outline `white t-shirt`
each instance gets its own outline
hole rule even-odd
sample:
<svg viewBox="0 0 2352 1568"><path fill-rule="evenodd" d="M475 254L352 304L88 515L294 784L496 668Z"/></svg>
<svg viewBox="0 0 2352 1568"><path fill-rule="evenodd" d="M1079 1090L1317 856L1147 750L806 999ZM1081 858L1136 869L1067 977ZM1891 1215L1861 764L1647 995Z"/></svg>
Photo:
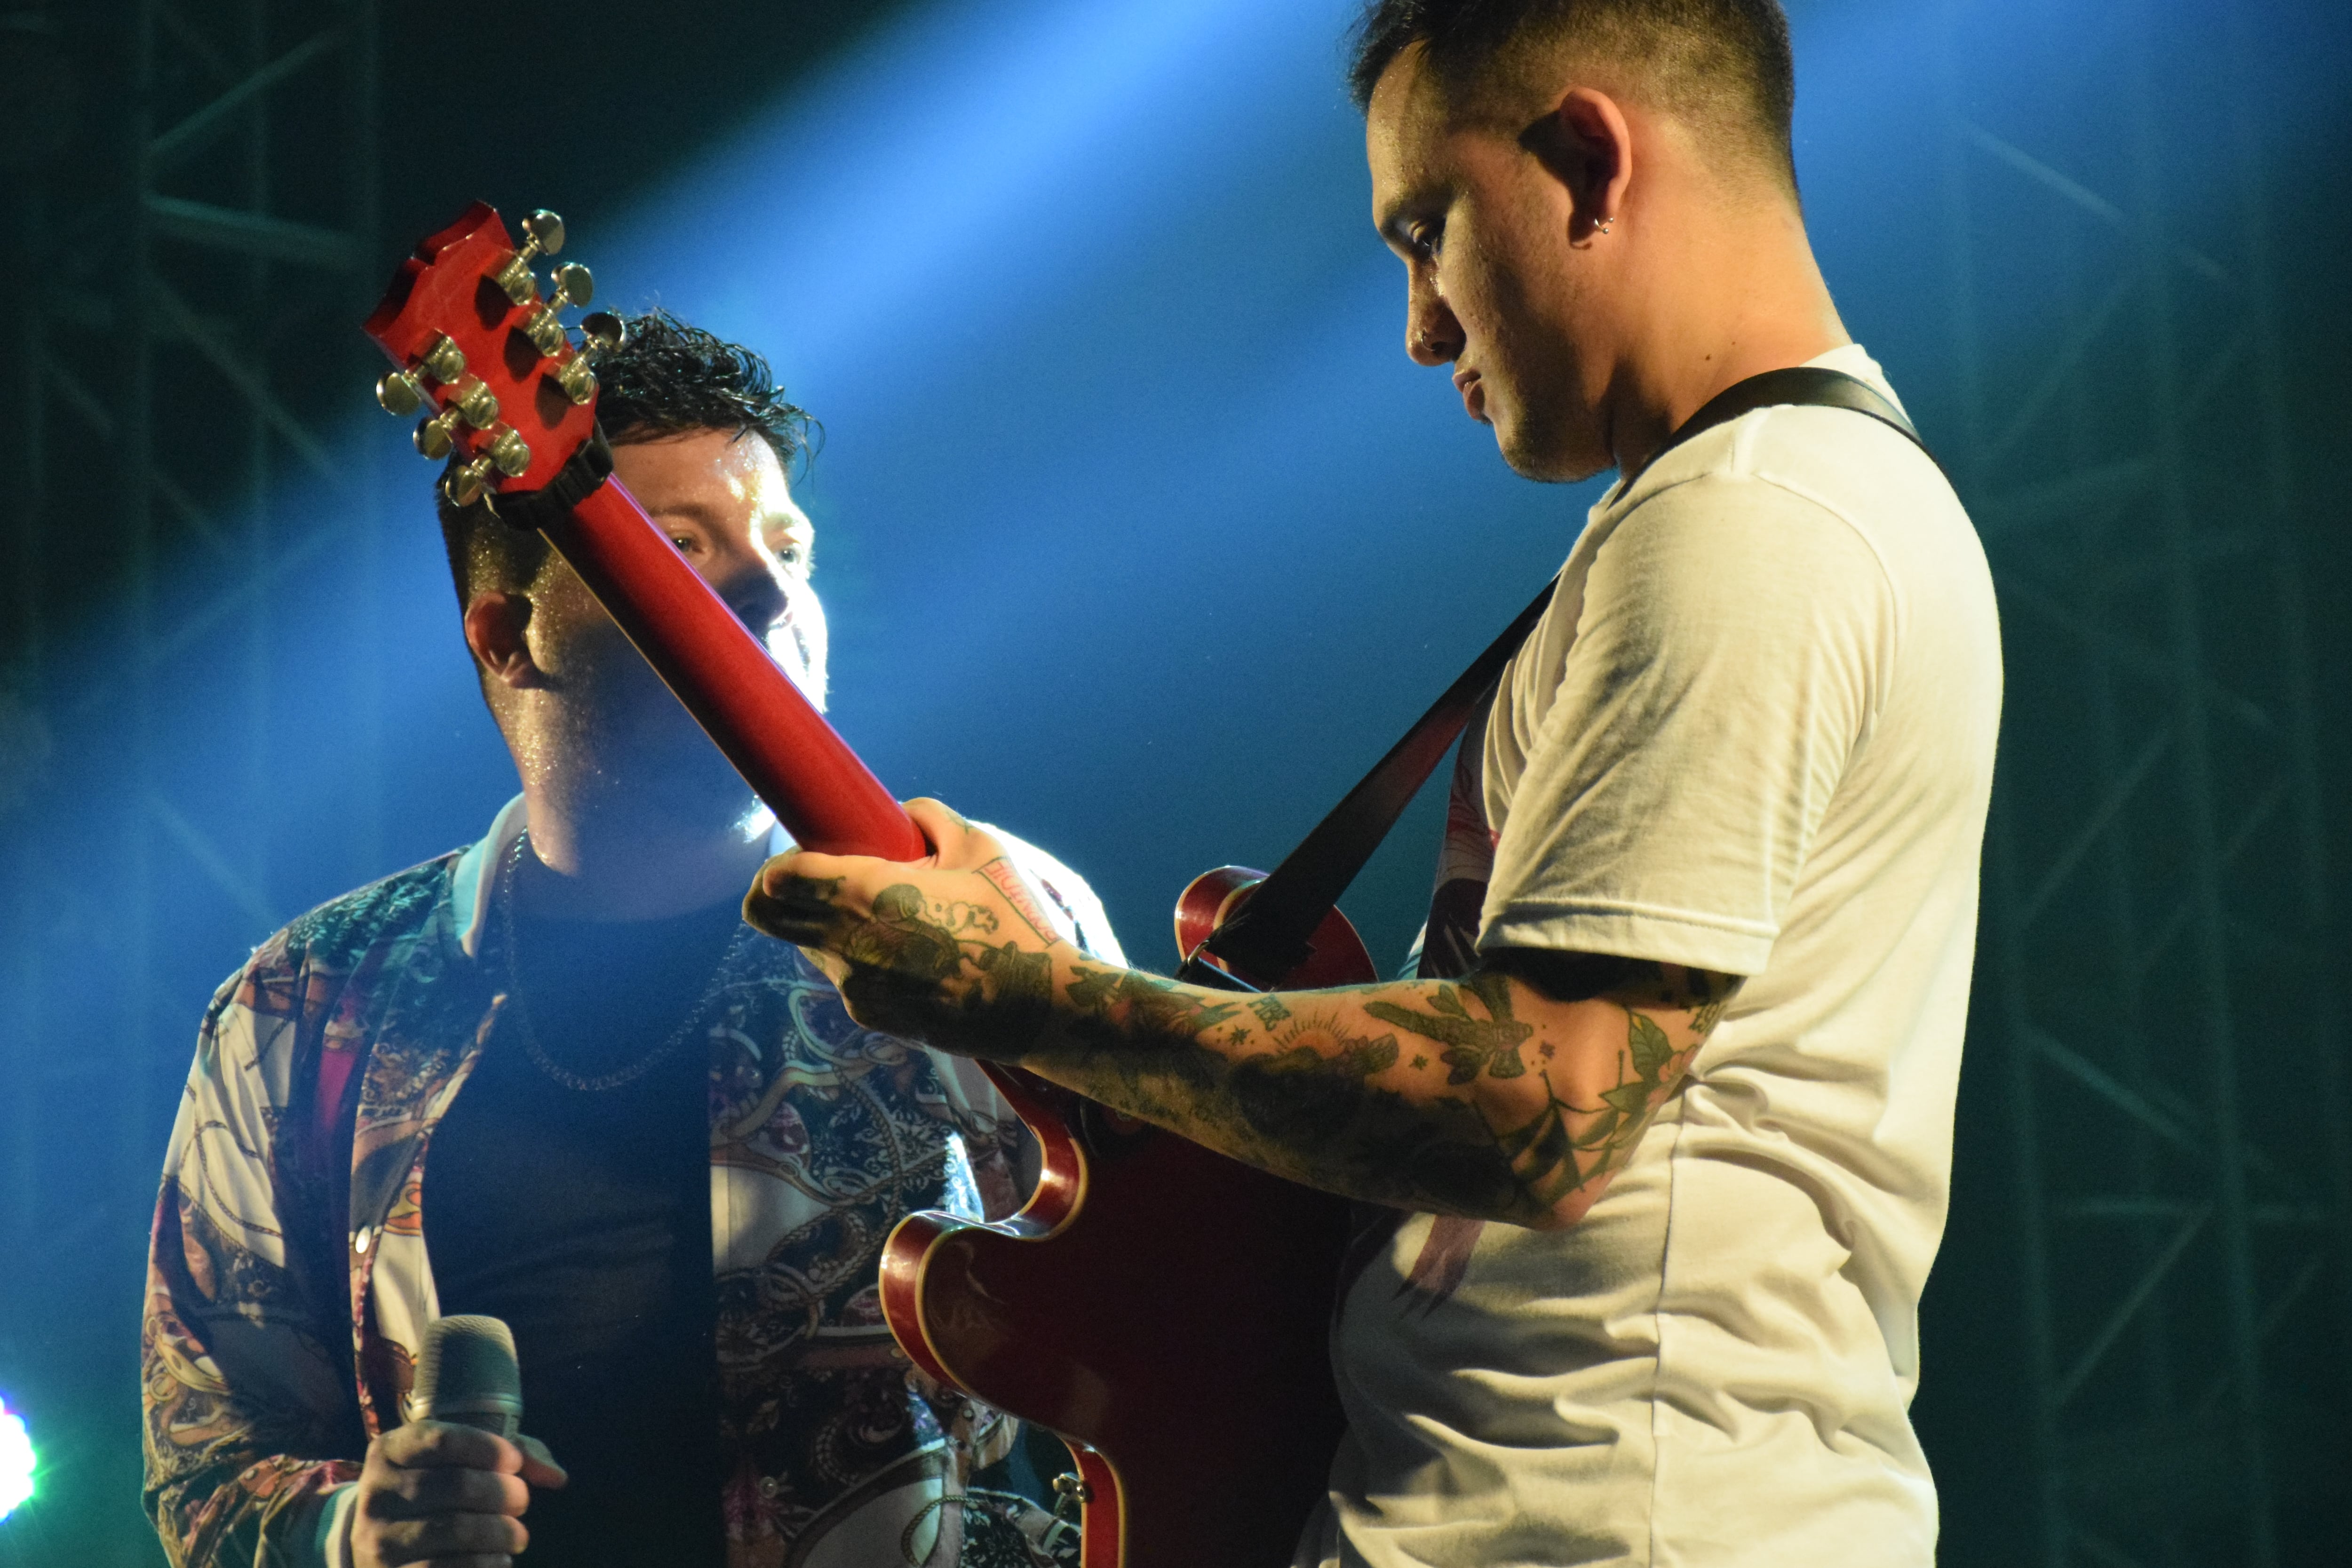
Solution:
<svg viewBox="0 0 2352 1568"><path fill-rule="evenodd" d="M1853 411L1785 406L1754 412L1679 446L1593 509L1544 620L1508 669L1485 728L1483 787L1495 858L1477 943L1635 956L1750 977L1628 1163L1582 1222L1560 1233L1411 1215L1352 1282L1333 1345L1351 1426L1302 1563L1458 1568L1610 1563L1674 1568L1928 1568L1937 1529L1933 1482L1906 1416L1916 1381L1916 1305L1941 1232L2000 686L1995 603L1979 542L1941 473L1899 433ZM1892 389L1859 347L1812 361Z"/></svg>

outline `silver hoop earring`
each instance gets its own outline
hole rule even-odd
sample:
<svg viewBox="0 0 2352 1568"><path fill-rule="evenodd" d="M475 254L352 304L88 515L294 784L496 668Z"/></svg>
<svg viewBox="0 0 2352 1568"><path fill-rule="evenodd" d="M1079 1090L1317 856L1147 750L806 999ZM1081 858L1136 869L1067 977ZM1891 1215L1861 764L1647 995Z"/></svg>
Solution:
<svg viewBox="0 0 2352 1568"><path fill-rule="evenodd" d="M1598 234L1605 236L1611 233L1612 219L1602 218L1596 221L1595 226Z"/></svg>

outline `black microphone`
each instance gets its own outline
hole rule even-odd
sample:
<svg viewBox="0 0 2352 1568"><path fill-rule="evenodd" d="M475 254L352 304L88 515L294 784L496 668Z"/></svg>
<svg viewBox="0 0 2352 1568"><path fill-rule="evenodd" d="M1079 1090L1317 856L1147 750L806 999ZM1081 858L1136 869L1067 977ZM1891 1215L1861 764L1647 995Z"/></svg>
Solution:
<svg viewBox="0 0 2352 1568"><path fill-rule="evenodd" d="M513 1441L520 1430L522 1402L519 1366L509 1327L498 1318L479 1314L442 1317L427 1326L407 1405L411 1417L467 1425Z"/></svg>

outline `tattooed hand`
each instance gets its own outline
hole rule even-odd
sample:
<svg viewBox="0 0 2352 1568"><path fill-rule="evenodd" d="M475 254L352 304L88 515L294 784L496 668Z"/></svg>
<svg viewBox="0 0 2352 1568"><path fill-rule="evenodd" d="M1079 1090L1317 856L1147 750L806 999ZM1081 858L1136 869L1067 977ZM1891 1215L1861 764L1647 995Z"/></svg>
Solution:
<svg viewBox="0 0 2352 1568"><path fill-rule="evenodd" d="M937 801L918 798L906 805L935 851L927 860L910 864L792 850L765 865L744 902L745 920L761 931L800 946L834 982L859 1024L961 1055L1013 1062L1031 1047L1048 1022L1055 947L1074 952L1057 933L1001 843Z"/></svg>
<svg viewBox="0 0 2352 1568"><path fill-rule="evenodd" d="M1243 997L1097 963L1059 939L999 843L934 801L908 805L936 852L917 866L793 852L768 863L744 906L751 924L809 950L862 1024L947 1050L1018 1064L1094 1100L1292 1180L1391 1206L1549 1227L1576 1223L1622 1168L1724 1013L1738 981L1675 964L1570 952L1495 952L1464 977Z"/></svg>

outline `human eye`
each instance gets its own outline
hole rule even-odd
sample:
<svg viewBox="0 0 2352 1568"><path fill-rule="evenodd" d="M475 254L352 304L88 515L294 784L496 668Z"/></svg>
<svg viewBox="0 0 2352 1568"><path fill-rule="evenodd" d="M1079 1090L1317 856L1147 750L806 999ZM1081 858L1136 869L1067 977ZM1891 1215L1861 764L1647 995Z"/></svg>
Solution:
<svg viewBox="0 0 2352 1568"><path fill-rule="evenodd" d="M811 569L811 538L805 519L791 519L765 531L767 548L778 565L798 575L806 576Z"/></svg>

